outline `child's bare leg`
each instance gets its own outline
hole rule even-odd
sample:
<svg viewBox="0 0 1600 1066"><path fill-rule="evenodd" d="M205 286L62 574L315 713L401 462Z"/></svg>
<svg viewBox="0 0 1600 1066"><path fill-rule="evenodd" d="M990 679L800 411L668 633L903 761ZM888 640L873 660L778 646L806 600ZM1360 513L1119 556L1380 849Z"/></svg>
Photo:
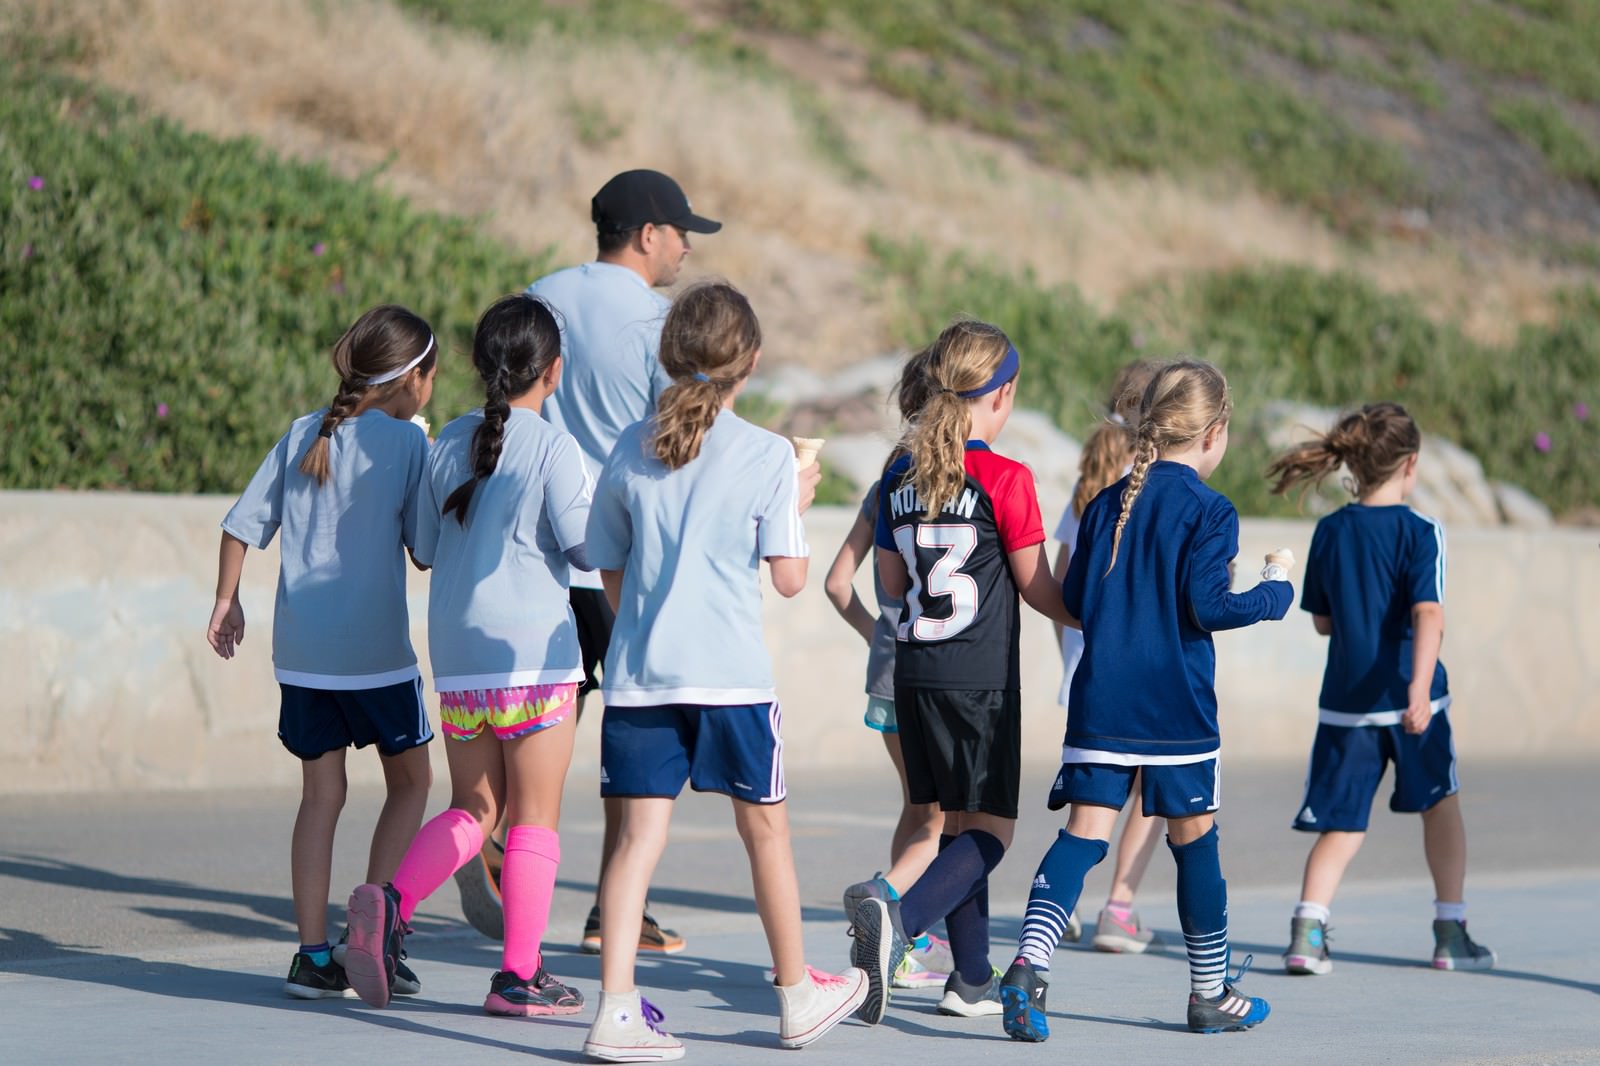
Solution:
<svg viewBox="0 0 1600 1066"><path fill-rule="evenodd" d="M1329 908L1349 864L1359 850L1364 840L1365 832L1347 832L1331 831L1320 834L1307 857L1302 884L1301 901Z"/></svg>
<svg viewBox="0 0 1600 1066"><path fill-rule="evenodd" d="M1453 794L1440 801L1430 809L1422 813L1425 855L1435 886L1436 899L1441 902L1459 903L1463 901L1466 863L1466 841L1458 794Z"/></svg>
<svg viewBox="0 0 1600 1066"><path fill-rule="evenodd" d="M291 883L295 914L301 943L307 945L321 944L327 940L326 918L330 885L333 842L337 821L346 798L345 749L338 749L313 760L302 760L303 781L302 794L291 841Z"/></svg>
<svg viewBox="0 0 1600 1066"><path fill-rule="evenodd" d="M615 851L620 833L622 804L626 801L619 797L604 797L602 801L603 811L603 835L597 879L595 905L599 906L605 871L612 855Z"/></svg>
<svg viewBox="0 0 1600 1066"><path fill-rule="evenodd" d="M667 840L673 799L665 797L628 797L621 799L617 846L611 857L601 889L601 986L605 992L626 993L635 989L634 974L641 924L648 887Z"/></svg>
<svg viewBox="0 0 1600 1066"><path fill-rule="evenodd" d="M381 757L386 786L386 798L373 832L366 879L370 883L381 884L392 880L401 860L422 824L432 778L427 745L423 744L396 755Z"/></svg>
<svg viewBox="0 0 1600 1066"><path fill-rule="evenodd" d="M1122 904L1132 904L1159 838L1157 830L1163 822L1162 818L1144 817L1142 809L1142 792L1135 788L1133 799L1133 806L1118 843L1113 878L1108 899Z"/></svg>
<svg viewBox="0 0 1600 1066"><path fill-rule="evenodd" d="M944 816L937 803L915 804L910 802L906 772L898 733L882 733L885 747L896 769L902 793L902 808L891 843L891 868L882 876L899 892L903 892L920 877L938 853L939 837L944 827Z"/></svg>
<svg viewBox="0 0 1600 1066"><path fill-rule="evenodd" d="M804 979L805 965L798 884L791 843L786 803L761 804L733 800L736 826L747 851L751 869L755 900L773 958L777 985L792 986Z"/></svg>

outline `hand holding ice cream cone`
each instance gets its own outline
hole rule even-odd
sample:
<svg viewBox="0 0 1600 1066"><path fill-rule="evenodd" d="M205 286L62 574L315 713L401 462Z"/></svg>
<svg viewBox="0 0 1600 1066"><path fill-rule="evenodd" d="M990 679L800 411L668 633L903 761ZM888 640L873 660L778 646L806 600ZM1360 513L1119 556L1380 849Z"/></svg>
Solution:
<svg viewBox="0 0 1600 1066"><path fill-rule="evenodd" d="M796 465L798 469L805 469L817 461L817 457L825 442L825 438L813 438L796 436L791 438L796 457Z"/></svg>
<svg viewBox="0 0 1600 1066"><path fill-rule="evenodd" d="M1290 572L1295 564L1295 556L1290 548L1278 548L1266 554L1265 559L1266 564L1261 572L1262 579L1269 581L1288 581Z"/></svg>

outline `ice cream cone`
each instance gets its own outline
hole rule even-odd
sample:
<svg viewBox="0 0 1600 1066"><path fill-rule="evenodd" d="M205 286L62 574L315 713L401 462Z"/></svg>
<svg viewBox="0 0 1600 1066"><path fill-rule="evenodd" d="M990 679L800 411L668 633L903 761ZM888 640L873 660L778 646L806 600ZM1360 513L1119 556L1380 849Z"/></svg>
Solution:
<svg viewBox="0 0 1600 1066"><path fill-rule="evenodd" d="M804 469L816 461L818 454L825 443L825 438L796 437L791 438L795 451L797 468Z"/></svg>

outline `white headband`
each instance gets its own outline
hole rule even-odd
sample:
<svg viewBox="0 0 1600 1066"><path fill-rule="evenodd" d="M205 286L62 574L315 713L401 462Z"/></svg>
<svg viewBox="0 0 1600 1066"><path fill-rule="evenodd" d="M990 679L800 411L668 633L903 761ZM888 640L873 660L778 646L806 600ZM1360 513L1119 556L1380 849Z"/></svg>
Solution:
<svg viewBox="0 0 1600 1066"><path fill-rule="evenodd" d="M420 364L434 348L435 337L430 333L429 341L421 353L408 363L401 367L381 375L367 379L366 384L370 386L383 384L402 377Z"/></svg>

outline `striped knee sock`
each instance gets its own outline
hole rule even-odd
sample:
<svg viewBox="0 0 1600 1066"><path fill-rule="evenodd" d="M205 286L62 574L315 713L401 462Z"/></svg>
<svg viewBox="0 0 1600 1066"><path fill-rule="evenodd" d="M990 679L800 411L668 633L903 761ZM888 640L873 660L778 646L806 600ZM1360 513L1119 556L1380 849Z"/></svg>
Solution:
<svg viewBox="0 0 1600 1066"><path fill-rule="evenodd" d="M1030 893L1018 946L1018 955L1026 959L1038 970L1048 970L1053 952L1059 943L1078 900L1087 871L1104 859L1108 849L1108 842L1077 837L1062 829L1039 865Z"/></svg>
<svg viewBox="0 0 1600 1066"><path fill-rule="evenodd" d="M1229 962L1226 885L1221 873L1217 830L1214 825L1205 835L1185 845L1168 844L1177 864L1177 905L1189 961L1192 992L1212 1000L1222 993Z"/></svg>

